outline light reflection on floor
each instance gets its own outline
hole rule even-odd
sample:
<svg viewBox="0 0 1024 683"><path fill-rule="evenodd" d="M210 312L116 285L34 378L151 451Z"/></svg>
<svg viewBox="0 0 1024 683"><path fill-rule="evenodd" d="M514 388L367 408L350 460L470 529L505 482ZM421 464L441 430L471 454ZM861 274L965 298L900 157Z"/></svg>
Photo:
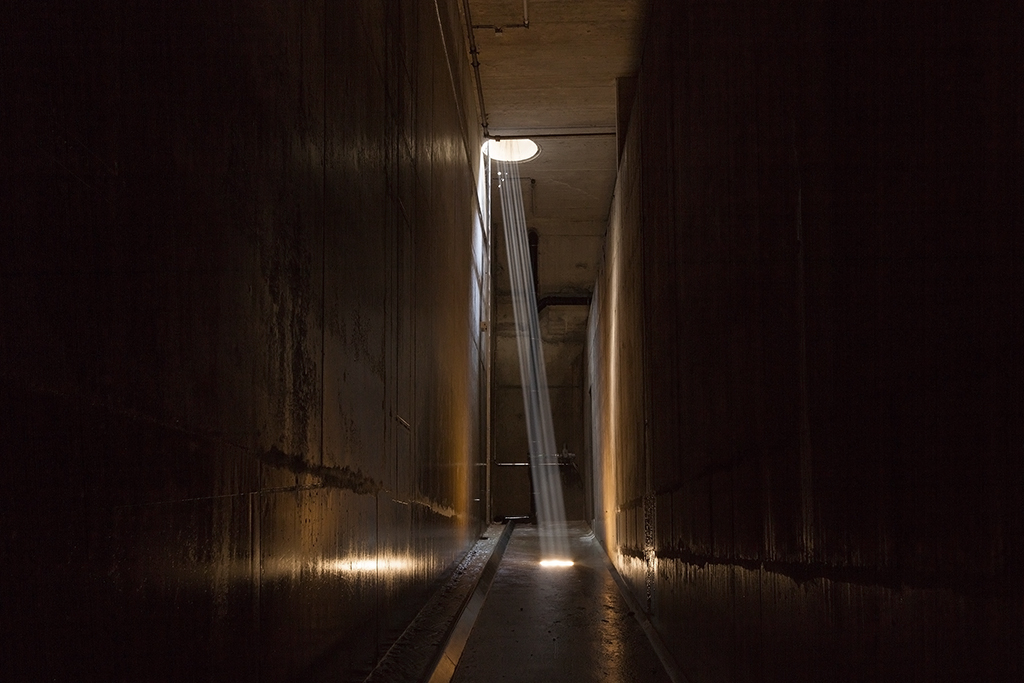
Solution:
<svg viewBox="0 0 1024 683"><path fill-rule="evenodd" d="M526 524L516 527L453 678L453 683L469 683L479 681L540 681L607 682L646 681L662 683L670 680L604 564L601 549L587 525L581 522L569 524L569 553L574 565L552 570L538 570L541 557L540 539L536 527Z"/></svg>
<svg viewBox="0 0 1024 683"><path fill-rule="evenodd" d="M539 564L543 567L552 568L559 568L570 567L574 565L573 560L555 559L542 559Z"/></svg>

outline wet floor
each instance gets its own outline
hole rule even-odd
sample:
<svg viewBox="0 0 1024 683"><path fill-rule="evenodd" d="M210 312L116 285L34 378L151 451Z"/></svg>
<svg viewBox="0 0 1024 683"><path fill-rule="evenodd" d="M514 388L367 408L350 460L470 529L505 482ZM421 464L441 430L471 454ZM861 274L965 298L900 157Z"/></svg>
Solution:
<svg viewBox="0 0 1024 683"><path fill-rule="evenodd" d="M461 658L452 682L471 683L486 681L546 682L551 681L597 682L666 681L670 680L604 563L601 548L585 524L570 524L569 540L575 565L568 568L540 568L540 545L537 529L527 524L516 528Z"/></svg>

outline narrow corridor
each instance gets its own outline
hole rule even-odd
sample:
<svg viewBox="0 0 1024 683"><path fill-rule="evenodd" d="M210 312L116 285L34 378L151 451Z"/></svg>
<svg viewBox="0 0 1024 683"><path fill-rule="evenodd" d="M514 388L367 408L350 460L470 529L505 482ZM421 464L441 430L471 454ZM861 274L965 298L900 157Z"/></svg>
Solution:
<svg viewBox="0 0 1024 683"><path fill-rule="evenodd" d="M473 683L481 681L515 681L525 683L547 681L601 682L634 681L666 682L670 680L602 558L602 550L586 523L578 522L569 524L569 539L574 565L566 568L540 567L540 546L537 528L529 524L516 526L455 673L452 683Z"/></svg>
<svg viewBox="0 0 1024 683"><path fill-rule="evenodd" d="M1024 1L916 2L625 0L241 0L225 2L14 0L0 19L0 672L3 682L76 681L175 683L421 683L483 576L492 579L451 673L457 682L686 680L690 683L954 683L1024 682ZM540 569L536 528L522 523L495 565L496 521L535 514L525 394L541 377L523 381L517 335L509 246L492 142L537 145L519 173L530 266L555 442L567 518L574 520L575 567Z"/></svg>

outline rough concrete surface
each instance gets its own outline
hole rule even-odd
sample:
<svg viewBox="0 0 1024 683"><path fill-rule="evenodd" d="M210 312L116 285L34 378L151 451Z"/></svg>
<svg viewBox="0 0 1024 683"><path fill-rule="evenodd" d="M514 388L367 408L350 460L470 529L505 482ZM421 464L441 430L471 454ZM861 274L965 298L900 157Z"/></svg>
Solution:
<svg viewBox="0 0 1024 683"><path fill-rule="evenodd" d="M484 681L513 681L519 683L538 683L546 681L575 681L579 682L632 681L666 682L670 680L601 558L603 551L585 523L579 522L569 525L569 546L575 565L567 568L540 567L540 541L536 527L517 525L452 680L456 683Z"/></svg>
<svg viewBox="0 0 1024 683"><path fill-rule="evenodd" d="M681 3L654 1L623 158L590 339L588 389L598 394L593 421L595 522L615 561L684 669L695 681L1016 681L1024 675L1024 601L1021 594L1024 475L1022 405L1024 306L1020 129L1021 7L1013 3L944 6L865 3Z"/></svg>
<svg viewBox="0 0 1024 683"><path fill-rule="evenodd" d="M456 3L161 3L103 2L19 2L6 10L0 54L0 394L2 655L6 680L307 680L361 678L416 611L444 569L457 560L482 528L482 482L473 465L484 457L480 383L486 249L475 196L479 140Z"/></svg>

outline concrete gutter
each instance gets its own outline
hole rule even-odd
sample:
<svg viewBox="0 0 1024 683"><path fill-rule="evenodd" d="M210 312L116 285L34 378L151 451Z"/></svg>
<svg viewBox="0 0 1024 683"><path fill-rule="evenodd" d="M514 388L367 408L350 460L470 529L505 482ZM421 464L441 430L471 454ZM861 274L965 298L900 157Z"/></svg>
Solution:
<svg viewBox="0 0 1024 683"><path fill-rule="evenodd" d="M449 681L464 647L515 525L514 520L504 524L491 524L484 535L470 550L445 582L440 586L367 677L363 683L421 683L425 681Z"/></svg>

